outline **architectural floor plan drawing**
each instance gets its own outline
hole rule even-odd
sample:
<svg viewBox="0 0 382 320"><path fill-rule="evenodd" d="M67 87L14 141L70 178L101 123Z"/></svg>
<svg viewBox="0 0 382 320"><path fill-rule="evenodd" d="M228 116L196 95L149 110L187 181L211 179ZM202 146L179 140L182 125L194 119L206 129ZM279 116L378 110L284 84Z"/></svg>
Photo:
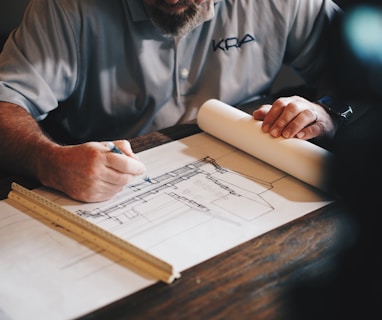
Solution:
<svg viewBox="0 0 382 320"><path fill-rule="evenodd" d="M272 183L258 180L253 177L247 177L222 167L212 158L208 156L160 175L151 177L151 182L143 181L128 187L121 197L102 206L89 210L78 209L77 214L125 239L130 241L146 232L165 224L175 223L173 232L178 234L212 219L217 219L224 223L240 226L251 221L262 215L270 212L274 209L271 204L261 197L265 191L272 189ZM171 231L167 231L162 234L156 234L155 243L164 237L168 238ZM184 219L185 215L189 215L190 219Z"/></svg>

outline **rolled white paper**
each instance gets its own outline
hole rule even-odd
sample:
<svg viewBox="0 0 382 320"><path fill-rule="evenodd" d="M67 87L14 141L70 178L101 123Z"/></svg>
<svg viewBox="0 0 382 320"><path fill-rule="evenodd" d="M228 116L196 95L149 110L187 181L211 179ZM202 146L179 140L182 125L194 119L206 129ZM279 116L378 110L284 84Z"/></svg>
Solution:
<svg viewBox="0 0 382 320"><path fill-rule="evenodd" d="M201 107L197 116L197 122L199 127L205 132L249 154L321 190L327 191L328 171L332 156L330 152L308 141L295 138L286 139L281 137L277 138L272 137L261 130L262 122L256 120L250 115L234 107L215 99L212 99L205 102Z"/></svg>

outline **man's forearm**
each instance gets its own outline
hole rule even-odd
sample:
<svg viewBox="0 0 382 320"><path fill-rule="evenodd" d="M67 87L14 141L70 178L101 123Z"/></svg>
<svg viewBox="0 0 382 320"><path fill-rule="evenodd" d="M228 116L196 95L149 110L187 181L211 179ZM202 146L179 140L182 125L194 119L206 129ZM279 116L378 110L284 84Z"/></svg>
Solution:
<svg viewBox="0 0 382 320"><path fill-rule="evenodd" d="M2 171L10 172L27 175L33 177L38 177L38 170L41 166L41 160L48 156L47 151L53 143L44 135L35 119L27 112L22 108L16 105L4 102L0 102L0 166Z"/></svg>

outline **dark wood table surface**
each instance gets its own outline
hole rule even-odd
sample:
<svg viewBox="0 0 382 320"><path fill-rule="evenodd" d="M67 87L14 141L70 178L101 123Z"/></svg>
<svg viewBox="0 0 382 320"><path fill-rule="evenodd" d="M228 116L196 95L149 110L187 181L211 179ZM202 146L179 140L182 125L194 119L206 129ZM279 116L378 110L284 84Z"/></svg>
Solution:
<svg viewBox="0 0 382 320"><path fill-rule="evenodd" d="M160 282L93 312L80 319L267 319L267 320L288 318L289 302L295 285L312 277L324 279L327 275L329 265L336 252L336 228L339 216L344 209L336 202L251 240L198 265L182 272L182 277L171 284L167 284ZM196 133L201 131L194 122L169 128L130 140L134 151L137 152ZM18 177L0 176L0 196L4 198L8 192L11 180L17 180L28 185L28 180ZM38 186L36 182L29 181L30 187Z"/></svg>

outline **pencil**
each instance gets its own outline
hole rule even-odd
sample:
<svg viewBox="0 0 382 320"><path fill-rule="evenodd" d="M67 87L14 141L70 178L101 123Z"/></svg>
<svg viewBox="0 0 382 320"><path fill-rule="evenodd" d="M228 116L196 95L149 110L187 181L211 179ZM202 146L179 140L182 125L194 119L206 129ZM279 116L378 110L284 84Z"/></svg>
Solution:
<svg viewBox="0 0 382 320"><path fill-rule="evenodd" d="M114 153L123 154L124 154L113 142L109 141L107 142L107 146L109 150L110 151ZM143 178L143 180L147 182L152 183L151 178L146 174Z"/></svg>

